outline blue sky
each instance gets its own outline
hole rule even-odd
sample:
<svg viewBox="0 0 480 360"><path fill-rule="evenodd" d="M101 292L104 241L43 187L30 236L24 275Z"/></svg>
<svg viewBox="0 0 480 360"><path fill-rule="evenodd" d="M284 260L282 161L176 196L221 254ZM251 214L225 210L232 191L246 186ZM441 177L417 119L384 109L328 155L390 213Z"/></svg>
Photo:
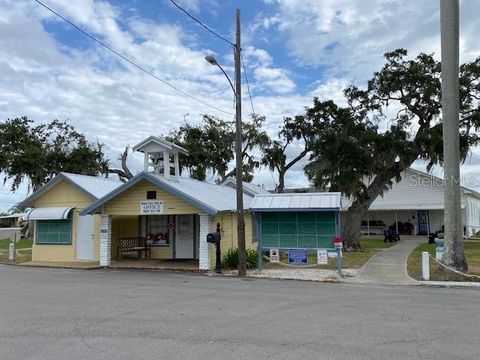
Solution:
<svg viewBox="0 0 480 360"><path fill-rule="evenodd" d="M362 86L383 63L382 56L385 52L401 47L407 48L413 56L423 52L440 54L439 0L301 0L176 0L179 4L210 27L230 40L234 40L235 8L242 8L243 56L250 82L256 111L266 117L265 129L274 136L284 116L292 116L302 112L315 96L342 102L342 88L351 83ZM117 165L118 154L128 145L133 145L151 134L162 135L181 125L184 120L194 123L205 113L229 117L183 96L122 61L47 11L33 0L0 0L0 95L0 120L24 115L39 122L47 122L53 119L68 120L91 139L102 142L113 165ZM167 0L146 1L134 0L43 0L46 4L88 32L145 68L185 91L228 112L233 112L232 92L219 70L205 62L204 55L214 54L230 75L233 71L233 54L229 45L208 33L177 9ZM478 36L480 1L461 1L461 61L468 61L480 55L480 40ZM27 183L15 194L9 194L8 182L0 191L0 211L5 210L27 194ZM305 186L302 163L294 167L287 177L287 186ZM480 162L477 149L462 169L465 175L480 176ZM274 187L274 175L264 169L255 176L254 183ZM129 163L134 172L141 171L142 157L130 153ZM245 95L243 107L246 116L250 107ZM294 147L291 156L299 149Z"/></svg>

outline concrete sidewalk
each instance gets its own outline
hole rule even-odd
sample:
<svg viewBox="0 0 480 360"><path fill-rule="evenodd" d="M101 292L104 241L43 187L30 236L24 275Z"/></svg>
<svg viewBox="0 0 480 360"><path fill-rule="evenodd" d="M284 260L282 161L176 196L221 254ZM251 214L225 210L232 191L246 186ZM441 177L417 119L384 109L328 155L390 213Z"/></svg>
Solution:
<svg viewBox="0 0 480 360"><path fill-rule="evenodd" d="M402 239L399 243L392 247L384 250L372 258L360 271L357 277L344 281L351 283L367 283L380 284L403 285L420 285L420 283L407 275L407 261L410 254L419 244L425 241L425 238L421 238L413 238Z"/></svg>

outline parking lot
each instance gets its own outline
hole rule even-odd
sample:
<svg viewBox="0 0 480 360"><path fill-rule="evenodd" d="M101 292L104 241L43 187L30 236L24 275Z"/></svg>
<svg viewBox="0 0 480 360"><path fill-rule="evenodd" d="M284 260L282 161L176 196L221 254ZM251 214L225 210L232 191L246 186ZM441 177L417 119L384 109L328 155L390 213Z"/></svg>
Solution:
<svg viewBox="0 0 480 360"><path fill-rule="evenodd" d="M2 360L21 359L301 359L480 359L480 346L478 340L480 317L478 310L480 291L473 289L453 289L352 284L333 284L282 280L244 279L164 272L123 270L70 270L0 266L0 356Z"/></svg>

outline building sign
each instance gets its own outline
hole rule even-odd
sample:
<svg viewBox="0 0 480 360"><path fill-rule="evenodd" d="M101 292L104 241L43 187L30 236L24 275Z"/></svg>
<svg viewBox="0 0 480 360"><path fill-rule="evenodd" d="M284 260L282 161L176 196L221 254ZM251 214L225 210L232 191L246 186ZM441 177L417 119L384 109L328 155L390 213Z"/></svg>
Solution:
<svg viewBox="0 0 480 360"><path fill-rule="evenodd" d="M289 249L288 252L288 262L292 264L297 264L304 265L308 264L308 255L307 250L299 249Z"/></svg>
<svg viewBox="0 0 480 360"><path fill-rule="evenodd" d="M270 249L270 262L274 263L278 263L280 260L279 250L277 249Z"/></svg>
<svg viewBox="0 0 480 360"><path fill-rule="evenodd" d="M328 253L327 249L318 249L317 252L317 264L322 265L327 265L328 263Z"/></svg>
<svg viewBox="0 0 480 360"><path fill-rule="evenodd" d="M140 214L145 215L153 215L162 214L164 213L163 202L162 200L145 200L140 202Z"/></svg>

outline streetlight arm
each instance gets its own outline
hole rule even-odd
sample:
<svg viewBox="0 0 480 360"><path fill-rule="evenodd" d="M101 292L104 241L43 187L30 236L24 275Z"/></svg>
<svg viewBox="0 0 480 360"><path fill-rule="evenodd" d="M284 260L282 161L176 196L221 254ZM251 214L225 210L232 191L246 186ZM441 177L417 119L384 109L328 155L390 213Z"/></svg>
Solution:
<svg viewBox="0 0 480 360"><path fill-rule="evenodd" d="M217 63L216 64L218 67L223 73L227 79L231 87L234 94L235 96L236 94L236 92L233 84L229 77L222 67Z"/></svg>
<svg viewBox="0 0 480 360"><path fill-rule="evenodd" d="M207 55L206 57L205 55L205 60L212 65L214 65L218 67L222 72L225 76L229 83L236 98L236 91L232 82L227 74L221 66L217 61L213 55Z"/></svg>

